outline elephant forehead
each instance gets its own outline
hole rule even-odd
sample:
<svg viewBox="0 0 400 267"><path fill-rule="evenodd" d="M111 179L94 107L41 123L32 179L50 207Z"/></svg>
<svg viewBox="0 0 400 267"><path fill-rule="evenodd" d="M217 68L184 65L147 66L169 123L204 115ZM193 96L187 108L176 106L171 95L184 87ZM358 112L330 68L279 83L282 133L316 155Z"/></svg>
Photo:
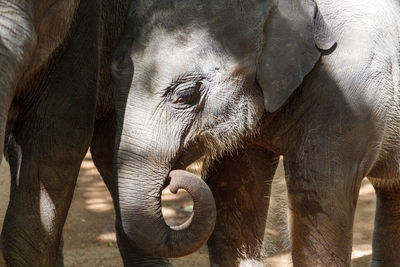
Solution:
<svg viewBox="0 0 400 267"><path fill-rule="evenodd" d="M166 70L172 70L177 72L196 71L206 73L217 68L230 68L230 66L237 64L238 60L232 55L220 44L210 37L208 31L200 28L201 29L194 29L190 33L179 31L172 33L167 32L162 29L154 30L150 37L151 41L142 52L137 53L137 57L152 63L163 64Z"/></svg>
<svg viewBox="0 0 400 267"><path fill-rule="evenodd" d="M197 53L203 53L206 49L224 55L234 56L238 58L242 58L257 51L262 40L262 34L263 26L269 5L266 3L270 1L228 1L224 0L208 1L176 1L155 2L153 1L146 2L138 1L136 7L134 23L135 31L135 47L143 49L154 43L154 40L167 40L163 36L168 36L174 39L174 45L186 46L197 49Z"/></svg>

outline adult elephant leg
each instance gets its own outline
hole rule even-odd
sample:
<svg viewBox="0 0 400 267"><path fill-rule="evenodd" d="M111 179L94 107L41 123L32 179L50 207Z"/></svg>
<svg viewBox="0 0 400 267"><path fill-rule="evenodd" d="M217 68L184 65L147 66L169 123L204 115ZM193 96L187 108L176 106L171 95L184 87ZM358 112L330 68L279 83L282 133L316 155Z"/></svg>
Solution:
<svg viewBox="0 0 400 267"><path fill-rule="evenodd" d="M253 265L250 266L264 266L257 261L260 259L265 226L269 203L270 187L279 159L277 155L262 148L251 145L248 145L239 150L237 154L226 156L217 162L207 176L206 181L212 190L216 202L217 212L217 220L215 229L208 242L208 246L210 255L211 265L223 267L239 266L242 262L247 261Z"/></svg>
<svg viewBox="0 0 400 267"><path fill-rule="evenodd" d="M11 266L55 266L57 258L61 260L59 248L62 230L72 198L81 162L86 152L91 133L89 119L78 122L74 119L68 122L64 120L55 122L50 118L37 118L43 114L43 110L38 109L29 111L29 118L20 118L22 123L39 121L43 119L44 127L38 128L34 127L18 131L12 136L8 148L12 179L10 201L3 226L2 235L3 250L6 261ZM53 109L55 114L68 117L67 110L61 114ZM58 262L58 266L62 266L62 263ZM52 125L46 125L48 121Z"/></svg>
<svg viewBox="0 0 400 267"><path fill-rule="evenodd" d="M111 113L106 116L96 120L94 130L94 132L90 147L90 150L92 157L93 162L101 175L110 193L112 194L112 180L113 158L114 150L115 128L115 113Z"/></svg>
<svg viewBox="0 0 400 267"><path fill-rule="evenodd" d="M375 188L377 200L376 207L373 241L373 252L371 266L377 267L392 266L399 266L400 262L400 249L399 245L400 239L400 187L397 182L397 185L387 186L390 184L380 183L377 179L373 179L372 182Z"/></svg>
<svg viewBox="0 0 400 267"><path fill-rule="evenodd" d="M99 171L111 195L113 195L112 189L113 189L112 175L115 133L115 114L112 113L96 121L93 137L90 150L91 152L93 161L96 167ZM128 239L121 230L121 223L116 220L116 230L118 247L122 257L125 267L134 266L172 266L167 259L151 256L135 255L135 249L131 247L130 243Z"/></svg>
<svg viewBox="0 0 400 267"><path fill-rule="evenodd" d="M82 1L78 10L79 26L70 32L71 37L49 64L50 68L39 75L40 79L31 85L29 93L21 104L19 114L11 133L8 148L12 178L10 202L7 211L1 236L5 260L9 266L54 266L56 262L62 231L73 194L80 165L88 149L94 126L94 116L96 104L99 54L99 34L97 30L99 21L99 3L95 1Z"/></svg>
<svg viewBox="0 0 400 267"><path fill-rule="evenodd" d="M332 153L327 155L316 151L312 153L298 153L284 155L284 161L288 194L290 238L291 237L293 266L350 266L352 242L352 232L354 216L360 185L364 175L359 166L354 166L358 160L347 158L345 153L339 154ZM300 151L312 151L312 147L299 147Z"/></svg>
<svg viewBox="0 0 400 267"><path fill-rule="evenodd" d="M57 254L56 265L54 266L59 267L64 267L64 257L63 252L64 244L64 240L62 236L61 237L61 238L58 249Z"/></svg>

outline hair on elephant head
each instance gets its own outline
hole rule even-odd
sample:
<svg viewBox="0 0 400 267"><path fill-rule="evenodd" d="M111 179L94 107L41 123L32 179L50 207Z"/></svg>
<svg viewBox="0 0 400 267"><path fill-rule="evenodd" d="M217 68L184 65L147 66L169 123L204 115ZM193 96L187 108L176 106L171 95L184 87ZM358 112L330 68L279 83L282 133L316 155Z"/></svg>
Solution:
<svg viewBox="0 0 400 267"><path fill-rule="evenodd" d="M208 238L212 231L216 214L210 215L209 203L201 203L204 199L196 188L205 186L195 179L180 179L180 184L174 184L176 188L182 187L189 191L195 200L194 214L191 222L181 229L171 230L162 219L160 195L172 170L185 167L191 160L202 157L211 160L237 147L244 136L255 133L264 110L272 112L280 108L320 58L320 49L330 49L334 41L314 1L310 0L244 1L215 0L211 1L192 0L157 1L139 0L132 2L123 37L114 55L113 69L118 125L114 172L116 187L115 203L118 217L125 233L134 245L149 254L167 257L181 256L193 252Z"/></svg>

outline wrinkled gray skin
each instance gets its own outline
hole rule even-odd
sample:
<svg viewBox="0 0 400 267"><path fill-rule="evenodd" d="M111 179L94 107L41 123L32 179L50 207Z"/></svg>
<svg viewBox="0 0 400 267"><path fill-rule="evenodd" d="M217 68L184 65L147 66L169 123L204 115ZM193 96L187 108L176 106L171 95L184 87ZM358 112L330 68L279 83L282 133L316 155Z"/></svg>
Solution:
<svg viewBox="0 0 400 267"><path fill-rule="evenodd" d="M7 266L63 266L61 234L73 194L80 165L90 145L95 163L104 177L108 187L111 188L112 152L114 141L114 118L113 97L111 85L111 54L122 31L127 12L128 0L107 1L51 0L26 1L22 0L0 1L0 143L5 139L5 153L10 164L12 180L11 185L10 200L1 235L1 249ZM0 260L1 267L6 264ZM108 149L109 153L100 153Z"/></svg>
<svg viewBox="0 0 400 267"><path fill-rule="evenodd" d="M400 41L399 2L394 0L319 1L297 0L257 1L205 0L173 0L167 1L133 0L127 24L113 60L117 118L117 132L114 174L116 190L115 201L118 222L123 232L126 251L123 255L125 264L131 266L150 266L165 265L154 256L178 256L196 248L207 239L191 240L196 233L189 231L172 231L166 227L160 212L160 193L171 170L186 167L193 158L204 159L204 175L214 194L217 208L216 228L208 242L212 266L237 266L246 259L258 261L268 203L269 186L279 155L283 155L289 196L290 234L294 266L349 266L351 259L352 225L361 181L364 176L370 177L378 196L372 266L396 266L400 261L399 241L400 159L399 139L400 107ZM205 216L192 220L193 229L202 221L213 220ZM206 169L210 162L215 167Z"/></svg>

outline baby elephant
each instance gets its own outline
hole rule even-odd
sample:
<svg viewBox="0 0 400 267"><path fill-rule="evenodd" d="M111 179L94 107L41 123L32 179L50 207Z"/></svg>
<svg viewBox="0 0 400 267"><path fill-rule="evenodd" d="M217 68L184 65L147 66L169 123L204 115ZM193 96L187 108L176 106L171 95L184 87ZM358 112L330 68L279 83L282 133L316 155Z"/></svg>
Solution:
<svg viewBox="0 0 400 267"><path fill-rule="evenodd" d="M127 266L155 266L169 264L162 257L178 257L192 252L208 239L211 266L237 266L246 260L259 260L268 205L269 187L276 168L279 156L283 154L289 198L290 234L294 266L349 266L351 260L352 226L361 180L367 175L375 187L378 200L373 245L373 266L399 266L400 259L400 79L400 2L392 0L328 0L189 0L132 0L124 32L114 55L112 70L115 88L117 125L114 165L115 199L122 255ZM160 194L170 179L175 188L185 188L195 199L194 212L190 222L172 230L165 224L161 211ZM181 170L196 158L203 166L203 177L214 195L216 207L216 220L210 203L210 197L204 184L196 177Z"/></svg>

